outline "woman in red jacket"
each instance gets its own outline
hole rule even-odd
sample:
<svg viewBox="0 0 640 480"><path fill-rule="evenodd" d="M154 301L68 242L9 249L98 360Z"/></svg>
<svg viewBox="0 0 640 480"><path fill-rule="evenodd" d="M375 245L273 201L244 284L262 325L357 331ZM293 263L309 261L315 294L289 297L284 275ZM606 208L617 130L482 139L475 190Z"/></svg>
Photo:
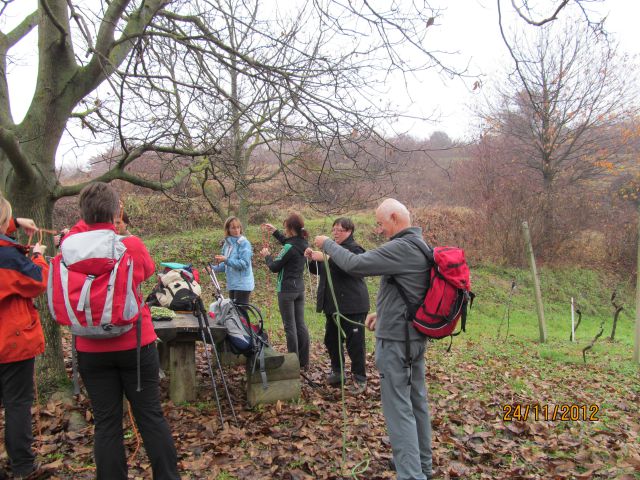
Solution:
<svg viewBox="0 0 640 480"><path fill-rule="evenodd" d="M35 457L31 447L33 443L31 409L34 398L34 388L33 381L35 357L44 352L44 338L38 313L33 303L33 299L45 291L48 271L48 265L43 256L46 247L38 243L34 246L31 258L26 257L29 249L20 245L6 235L13 232L17 226L22 226L27 231L36 231L35 225L31 219L13 219L11 205L0 194L0 402L5 408L5 446L10 462L14 478L25 478L38 468L34 463ZM0 479L4 475L0 471Z"/></svg>
<svg viewBox="0 0 640 480"><path fill-rule="evenodd" d="M177 471L177 454L168 424L164 418L159 395L159 359L155 344L156 336L149 311L141 296L137 299L142 306L140 370L142 390L137 392L137 327L117 337L102 340L76 337L79 371L91 401L95 422L94 454L97 471L97 479L112 480L127 480L127 466L123 438L122 416L123 412L123 393L128 399L150 460L154 479L180 480ZM84 188L80 194L79 203L82 219L61 239L62 244L75 234L95 230L115 230L114 220L118 217L120 206L117 192L108 184L96 182ZM133 283L136 288L154 273L155 265L142 241L134 235L121 239L134 263Z"/></svg>

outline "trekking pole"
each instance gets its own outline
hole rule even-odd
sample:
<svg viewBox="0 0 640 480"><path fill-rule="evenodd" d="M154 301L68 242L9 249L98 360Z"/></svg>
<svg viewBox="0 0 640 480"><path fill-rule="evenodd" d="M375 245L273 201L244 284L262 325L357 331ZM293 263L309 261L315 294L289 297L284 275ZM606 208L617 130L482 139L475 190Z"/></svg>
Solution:
<svg viewBox="0 0 640 480"><path fill-rule="evenodd" d="M197 296L196 300L198 313L203 320L207 332L208 332L212 350L215 356L224 390L228 401L235 424L238 425L238 423L233 404L226 381L223 369L213 336L204 305L201 298Z"/></svg>
<svg viewBox="0 0 640 480"><path fill-rule="evenodd" d="M310 387L315 389L320 387L320 385L319 385L312 380L302 371L300 371L300 374L303 379L306 380Z"/></svg>
<svg viewBox="0 0 640 480"><path fill-rule="evenodd" d="M215 291L215 295L217 299L224 299L220 285L214 270L213 271L213 266L211 263L207 263L207 267L205 268L209 274L211 280ZM231 300L231 304L239 317L242 317L242 313L235 302L235 301Z"/></svg>
<svg viewBox="0 0 640 480"><path fill-rule="evenodd" d="M221 422L221 427L224 428L224 420L221 406L213 372L210 355L207 345L204 324L201 318L202 317L198 314L197 297L194 301L194 314L198 320L199 328L205 352L205 356L207 363L208 369L211 377L212 385L217 406Z"/></svg>
<svg viewBox="0 0 640 480"><path fill-rule="evenodd" d="M214 265L210 262L208 262L205 268L205 269L208 273L213 285L215 291L214 294L216 298L218 298L222 299L223 297L221 288L216 275L213 269Z"/></svg>
<svg viewBox="0 0 640 480"><path fill-rule="evenodd" d="M237 426L237 419L233 405L227 385L225 376L222 367L216 345L214 341L209 322L207 313L201 298L200 297L199 302L200 310L205 322L213 350L218 362L219 370L221 378L227 398L229 404L233 415L234 421ZM214 287L216 298L222 300L224 299L220 285L211 262L207 262L205 269L208 273ZM232 300L231 304L235 307L235 304ZM237 307L235 311L239 314Z"/></svg>

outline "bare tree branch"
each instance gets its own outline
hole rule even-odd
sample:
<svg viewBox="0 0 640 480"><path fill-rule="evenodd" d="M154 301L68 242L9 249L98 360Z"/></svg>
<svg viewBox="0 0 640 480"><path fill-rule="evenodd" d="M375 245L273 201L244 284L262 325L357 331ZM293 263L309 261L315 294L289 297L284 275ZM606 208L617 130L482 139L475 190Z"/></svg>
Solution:
<svg viewBox="0 0 640 480"><path fill-rule="evenodd" d="M39 12L35 11L25 17L23 21L10 32L6 34L6 44L7 50L12 47L33 30L34 27L37 26L38 17L38 13Z"/></svg>
<svg viewBox="0 0 640 480"><path fill-rule="evenodd" d="M535 20L531 17L523 13L522 8L518 7L513 0L511 0L511 4L513 8L517 13L520 18L530 25L535 26L542 26L557 19L560 12L566 7L570 0L562 0L558 5L555 10L550 16L543 18L539 20ZM524 4L526 8L527 3L525 0ZM501 1L498 0L498 6Z"/></svg>
<svg viewBox="0 0 640 480"><path fill-rule="evenodd" d="M27 179L33 179L35 175L35 172L30 163L28 157L24 155L24 152L21 147L19 138L16 136L14 131L1 127L0 128L0 149L5 153L9 163L10 163L16 173Z"/></svg>

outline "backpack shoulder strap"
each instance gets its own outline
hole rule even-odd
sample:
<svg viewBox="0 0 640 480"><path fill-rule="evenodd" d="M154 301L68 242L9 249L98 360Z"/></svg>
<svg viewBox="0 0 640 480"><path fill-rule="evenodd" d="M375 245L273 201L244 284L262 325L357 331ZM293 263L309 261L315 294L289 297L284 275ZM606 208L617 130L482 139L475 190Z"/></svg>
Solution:
<svg viewBox="0 0 640 480"><path fill-rule="evenodd" d="M405 240L418 247L423 254L424 254L428 261L428 266L431 267L435 263L434 258L434 251L425 241L418 237L414 235L410 235L402 238Z"/></svg>
<svg viewBox="0 0 640 480"><path fill-rule="evenodd" d="M427 274L427 284L430 283L429 271L434 262L433 257L433 250L423 241L416 236L412 235L402 238L404 240L418 247L427 259L428 264L427 265L428 269ZM388 282L391 284L395 285L407 308L407 320L411 321L420 305L420 301L418 304L414 305L410 302L404 290L397 281L394 276L390 276ZM430 288L428 284L426 288Z"/></svg>

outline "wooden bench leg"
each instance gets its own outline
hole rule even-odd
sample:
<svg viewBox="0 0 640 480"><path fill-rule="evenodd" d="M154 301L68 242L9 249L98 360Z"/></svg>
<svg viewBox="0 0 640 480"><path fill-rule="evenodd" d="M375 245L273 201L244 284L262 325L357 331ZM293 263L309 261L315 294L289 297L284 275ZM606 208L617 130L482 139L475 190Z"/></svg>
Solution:
<svg viewBox="0 0 640 480"><path fill-rule="evenodd" d="M174 341L169 344L169 374L170 378L169 391L170 399L176 404L184 402L193 402L196 398L196 379L195 356L195 341L186 342Z"/></svg>

